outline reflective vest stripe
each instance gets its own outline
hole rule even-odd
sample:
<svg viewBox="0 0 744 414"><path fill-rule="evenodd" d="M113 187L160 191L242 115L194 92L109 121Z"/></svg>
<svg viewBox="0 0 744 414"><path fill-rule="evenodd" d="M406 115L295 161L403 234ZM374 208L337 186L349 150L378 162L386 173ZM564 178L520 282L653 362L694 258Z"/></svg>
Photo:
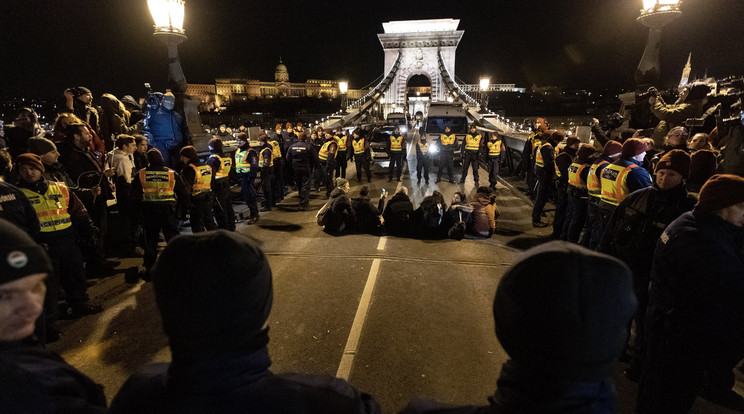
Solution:
<svg viewBox="0 0 744 414"><path fill-rule="evenodd" d="M26 188L20 188L32 204L40 223L40 232L46 233L63 230L71 227L71 217L68 211L70 196L69 191L63 183L59 182L49 182L48 188L43 195Z"/></svg>
<svg viewBox="0 0 744 414"><path fill-rule="evenodd" d="M281 158L281 149L278 142L275 140L271 140L273 141L268 141L272 148L272 151L273 159Z"/></svg>
<svg viewBox="0 0 744 414"><path fill-rule="evenodd" d="M612 205L617 206L628 196L629 192L626 181L628 173L633 169L639 167L635 163L625 167L615 164L611 164L602 171L601 184L601 199L602 201Z"/></svg>
<svg viewBox="0 0 744 414"><path fill-rule="evenodd" d="M260 168L267 167L272 167L274 158L273 157L273 149L268 147L260 151L259 156L259 160L258 164ZM269 151L271 155L268 157L270 161L269 161L268 165L265 164L264 159L265 155L263 154L267 151Z"/></svg>
<svg viewBox="0 0 744 414"><path fill-rule="evenodd" d="M360 154L364 153L364 138L360 138L359 140L354 140L352 141L352 145L354 150L354 154Z"/></svg>
<svg viewBox="0 0 744 414"><path fill-rule="evenodd" d="M422 144L422 143L420 140L417 144L420 150L423 154L427 154L428 150L428 146L426 142Z"/></svg>
<svg viewBox="0 0 744 414"><path fill-rule="evenodd" d="M502 148L502 145L503 141L499 140L497 141L491 141L487 142L488 151L488 155L491 157L495 157L500 156Z"/></svg>
<svg viewBox="0 0 744 414"><path fill-rule="evenodd" d="M454 145L456 138L457 137L453 134L448 135L442 134L440 140L441 145L444 146Z"/></svg>
<svg viewBox="0 0 744 414"><path fill-rule="evenodd" d="M235 164L237 173L250 173L251 169L250 163L247 162L247 158L248 152L253 149L245 150L238 150L235 154Z"/></svg>
<svg viewBox="0 0 744 414"><path fill-rule="evenodd" d="M160 202L171 201L175 202L175 172L169 168L167 171L149 171L143 168L139 172L140 182L142 186L144 202Z"/></svg>
<svg viewBox="0 0 744 414"><path fill-rule="evenodd" d="M481 135L479 134L475 136L469 134L467 135L466 136L466 147L465 149L469 151L478 151L480 148Z"/></svg>
<svg viewBox="0 0 744 414"><path fill-rule="evenodd" d="M601 184L600 177L597 176L597 171L600 167L609 163L608 161L604 160L600 162L593 164L590 168L587 178L587 188L590 195L596 197L601 197Z"/></svg>
<svg viewBox="0 0 744 414"><path fill-rule="evenodd" d="M543 143L539 148L536 155L535 160L535 165L541 168L545 167L544 166L544 162L542 154L542 148L548 146L552 148L552 145L549 143Z"/></svg>
<svg viewBox="0 0 744 414"><path fill-rule="evenodd" d="M211 167L206 165L198 166L191 164L189 166L194 169L195 173L195 177L192 189L192 195L197 195L212 191L211 190L211 184L212 172Z"/></svg>
<svg viewBox="0 0 744 414"><path fill-rule="evenodd" d="M323 161L326 161L328 157L328 148L331 142L332 141L327 141L329 142L324 143L318 153L319 159Z"/></svg>
<svg viewBox="0 0 744 414"><path fill-rule="evenodd" d="M336 140L338 147L338 151L346 151L347 149L347 141L348 137L344 135L342 136L334 136L335 141Z"/></svg>
<svg viewBox="0 0 744 414"><path fill-rule="evenodd" d="M215 177L215 179L227 178L231 169L232 165L232 159L228 157L221 157L216 154L214 154L209 157L212 158L217 158L220 162L220 168L218 168Z"/></svg>
<svg viewBox="0 0 744 414"><path fill-rule="evenodd" d="M581 180L581 176L584 170L590 166L587 164L581 164L574 162L569 166L568 171L568 184L578 188L587 189L587 183Z"/></svg>
<svg viewBox="0 0 744 414"><path fill-rule="evenodd" d="M402 150L402 143L403 137L401 136L396 137L392 134L390 137L390 144L391 144L390 148L391 152L401 152Z"/></svg>

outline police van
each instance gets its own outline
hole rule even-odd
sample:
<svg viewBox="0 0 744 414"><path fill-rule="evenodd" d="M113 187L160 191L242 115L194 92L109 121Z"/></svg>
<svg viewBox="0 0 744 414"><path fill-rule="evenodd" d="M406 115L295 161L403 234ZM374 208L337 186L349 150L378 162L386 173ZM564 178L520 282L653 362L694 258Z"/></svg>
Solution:
<svg viewBox="0 0 744 414"><path fill-rule="evenodd" d="M460 150L462 143L468 131L469 125L466 111L460 104L446 103L432 103L429 107L421 128L419 132L421 136L425 136L429 146L429 153L435 155L432 160L435 164L438 159L438 154L440 146L439 141L447 126L450 128L450 133L456 135L454 162L460 162L462 154Z"/></svg>

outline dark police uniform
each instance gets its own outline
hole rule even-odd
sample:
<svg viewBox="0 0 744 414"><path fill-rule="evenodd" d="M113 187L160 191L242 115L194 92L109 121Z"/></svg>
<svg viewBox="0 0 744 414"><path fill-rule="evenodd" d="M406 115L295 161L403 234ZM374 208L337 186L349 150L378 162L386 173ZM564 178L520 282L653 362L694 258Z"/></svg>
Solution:
<svg viewBox="0 0 744 414"><path fill-rule="evenodd" d="M306 209L309 204L309 193L313 168L318 166L318 157L311 144L305 141L297 141L288 148L287 155L287 160L294 172L295 182L298 188L299 206Z"/></svg>
<svg viewBox="0 0 744 414"><path fill-rule="evenodd" d="M468 169L472 164L473 176L477 187L479 180L479 162L478 158L482 144L482 136L476 133L475 135L471 134L467 134L463 142L461 151L463 156L463 163L462 174L460 182L464 183L467 177Z"/></svg>
<svg viewBox="0 0 744 414"><path fill-rule="evenodd" d="M446 167L451 183L454 183L453 173L454 159L454 152L456 141L456 135L451 133L448 135L442 134L440 138L439 165L437 176L437 182L441 182L441 177Z"/></svg>
<svg viewBox="0 0 744 414"><path fill-rule="evenodd" d="M230 180L229 176L232 168L232 159L221 154L213 154L207 159L206 164L212 168L213 175L212 182L212 190L215 200L213 209L218 228L233 231L235 230L235 215L230 195Z"/></svg>
<svg viewBox="0 0 744 414"><path fill-rule="evenodd" d="M392 181L394 168L396 171L396 177L397 181L400 181L402 172L402 165L405 154L405 141L402 135L396 136L392 133L389 138L388 147L390 157L389 168L389 181Z"/></svg>

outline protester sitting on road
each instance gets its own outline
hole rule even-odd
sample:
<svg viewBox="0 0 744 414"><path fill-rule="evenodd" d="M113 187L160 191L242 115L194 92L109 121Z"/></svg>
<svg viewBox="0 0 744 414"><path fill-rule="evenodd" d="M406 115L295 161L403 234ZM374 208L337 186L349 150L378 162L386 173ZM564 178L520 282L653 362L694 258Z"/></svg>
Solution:
<svg viewBox="0 0 744 414"><path fill-rule="evenodd" d="M384 225L387 232L392 235L407 236L411 234L412 228L411 214L413 213L413 205L408 195L408 188L402 185L400 188L387 204L383 212Z"/></svg>
<svg viewBox="0 0 744 414"><path fill-rule="evenodd" d="M44 248L38 245L24 231L5 220L0 219L0 374L3 385L0 389L0 412L5 414L36 413L106 413L106 401L102 387L68 364L59 356L43 349L34 333L37 320L41 317L46 291L46 279L54 270Z"/></svg>
<svg viewBox="0 0 744 414"><path fill-rule="evenodd" d="M411 217L414 228L415 236L419 238L430 239L437 239L446 237L445 229L443 225L443 220L447 207L442 194L435 189L432 194L424 198L418 208L412 213Z"/></svg>
<svg viewBox="0 0 744 414"><path fill-rule="evenodd" d="M451 204L444 216L443 222L442 224L448 237L453 239L460 240L464 237L467 225L470 221L471 215L473 211L473 207L468 203L466 194L462 192L456 192L453 196Z"/></svg>
<svg viewBox="0 0 744 414"><path fill-rule="evenodd" d="M493 190L490 187L482 186L477 189L472 202L473 212L467 230L468 234L478 237L489 237L496 231L496 224L500 214L497 206L495 202L495 197L492 193Z"/></svg>
<svg viewBox="0 0 744 414"><path fill-rule="evenodd" d="M348 180L338 177L335 181L335 189L331 192L328 204L327 222L324 227L325 231L331 233L338 233L351 230L356 220L349 192L350 186Z"/></svg>
<svg viewBox="0 0 744 414"><path fill-rule="evenodd" d="M271 362L268 352L268 319L273 299L272 276L266 256L254 241L234 232L218 231L174 238L162 252L152 272L156 301L162 318L163 328L169 338L172 362L149 365L133 375L126 381L111 404L111 413L237 413L244 412L267 413L378 413L381 409L371 396L357 390L343 380L326 375L274 374L269 369ZM214 257L224 258L215 262Z"/></svg>
<svg viewBox="0 0 744 414"><path fill-rule="evenodd" d="M567 242L555 241L530 249L508 270L499 283L493 306L496 336L510 358L502 366L495 394L489 398L490 405L455 407L428 400L410 402L403 414L423 413L502 413L506 414L539 413L616 413L616 399L612 376L614 366L625 345L628 323L636 308L629 269L619 260Z"/></svg>
<svg viewBox="0 0 744 414"><path fill-rule="evenodd" d="M362 233L380 234L381 224L380 216L383 209L387 193L381 193L377 206L372 204L369 197L369 187L365 185L359 190L359 197L352 199L352 207L355 213L356 220L354 224L354 231Z"/></svg>

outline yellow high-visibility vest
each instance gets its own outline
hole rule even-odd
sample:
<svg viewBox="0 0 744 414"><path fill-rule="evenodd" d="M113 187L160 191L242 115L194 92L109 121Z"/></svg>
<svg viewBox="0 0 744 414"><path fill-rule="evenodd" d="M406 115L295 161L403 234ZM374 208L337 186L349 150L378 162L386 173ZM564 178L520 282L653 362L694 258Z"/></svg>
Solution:
<svg viewBox="0 0 744 414"><path fill-rule="evenodd" d="M323 161L326 161L328 157L328 153L329 153L328 149L330 145L333 141L329 141L325 143L324 143L318 153L319 159Z"/></svg>
<svg viewBox="0 0 744 414"><path fill-rule="evenodd" d="M238 149L235 154L235 164L237 173L248 173L252 170L250 164L247 159L248 157L248 153L253 150L250 148L247 150L242 150Z"/></svg>
<svg viewBox="0 0 744 414"><path fill-rule="evenodd" d="M544 167L544 162L542 152L542 148L548 146L552 147L551 148L552 150L553 146L549 143L543 143L539 148L536 154L535 161L535 165L542 168Z"/></svg>
<svg viewBox="0 0 744 414"><path fill-rule="evenodd" d="M454 145L456 140L456 136L453 134L448 135L442 134L440 138L440 142L442 146L449 146Z"/></svg>
<svg viewBox="0 0 744 414"><path fill-rule="evenodd" d="M352 145L354 150L354 154L360 154L364 153L365 150L364 145L364 138L361 138L357 140L352 140Z"/></svg>
<svg viewBox="0 0 744 414"><path fill-rule="evenodd" d="M272 153L273 159L281 158L282 157L281 153L281 149L278 142L275 140L271 140L273 141L269 141L269 143L272 147Z"/></svg>
<svg viewBox="0 0 744 414"><path fill-rule="evenodd" d="M585 169L589 167L587 163L582 164L575 162L569 166L568 171L568 184L573 186L577 188L586 189L588 184L581 180L581 175Z"/></svg>
<svg viewBox="0 0 744 414"><path fill-rule="evenodd" d="M428 151L428 142L424 141L423 144L420 140L417 144L422 154L426 155Z"/></svg>
<svg viewBox="0 0 744 414"><path fill-rule="evenodd" d="M64 183L58 182L49 182L48 188L43 195L26 188L21 188L22 191L30 201L38 217L40 224L40 232L47 233L63 230L71 227L71 217L68 211L70 196L68 188Z"/></svg>
<svg viewBox="0 0 744 414"><path fill-rule="evenodd" d="M626 167L612 163L603 169L601 176L601 200L606 203L617 206L629 195L629 190L627 184L627 177L629 172L633 169L639 166L635 164L631 164Z"/></svg>
<svg viewBox="0 0 744 414"><path fill-rule="evenodd" d="M488 153L489 157L495 157L500 156L502 148L503 142L502 140L499 140L495 141L488 141L487 143Z"/></svg>
<svg viewBox="0 0 744 414"><path fill-rule="evenodd" d="M220 163L220 168L216 171L215 179L227 178L232 167L232 159L229 157L221 157L216 154L212 154L209 158L215 158L219 159Z"/></svg>
<svg viewBox="0 0 744 414"><path fill-rule="evenodd" d="M168 168L167 171L147 170L144 168L138 171L143 193L143 202L175 202L175 172Z"/></svg>
<svg viewBox="0 0 744 414"><path fill-rule="evenodd" d="M261 168L266 167L264 166L269 167L273 166L274 157L273 156L273 148L267 147L260 151L259 156L258 166ZM268 164L266 164L264 160L265 158L264 152L267 152L265 151L269 151L270 155Z"/></svg>
<svg viewBox="0 0 744 414"><path fill-rule="evenodd" d="M474 136L470 135L472 134L467 134L465 139L466 143L466 145L465 149L468 151L478 151L480 147L481 137L480 133Z"/></svg>
<svg viewBox="0 0 744 414"><path fill-rule="evenodd" d="M195 177L194 182L192 188L192 195L196 196L211 191L211 187L212 171L211 167L206 165L196 166L193 163L188 165L195 170Z"/></svg>
<svg viewBox="0 0 744 414"><path fill-rule="evenodd" d="M335 141L336 140L338 147L338 151L347 151L347 141L348 137L344 135L340 136L334 136Z"/></svg>
<svg viewBox="0 0 744 414"><path fill-rule="evenodd" d="M402 150L402 145L403 137L401 136L395 137L394 135L390 135L390 148L391 152L401 152Z"/></svg>
<svg viewBox="0 0 744 414"><path fill-rule="evenodd" d="M597 176L596 172L600 167L609 163L608 161L604 160L597 163L592 164L588 173L587 180L587 188L589 195L594 197L601 198L601 178Z"/></svg>

